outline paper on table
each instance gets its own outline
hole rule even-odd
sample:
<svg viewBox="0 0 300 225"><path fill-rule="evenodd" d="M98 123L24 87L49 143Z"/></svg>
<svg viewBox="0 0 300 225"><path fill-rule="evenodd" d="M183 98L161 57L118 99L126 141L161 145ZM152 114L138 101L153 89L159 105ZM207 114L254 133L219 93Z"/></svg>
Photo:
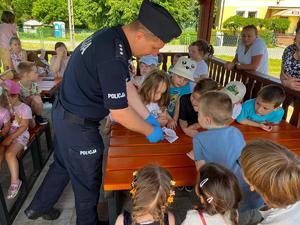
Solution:
<svg viewBox="0 0 300 225"><path fill-rule="evenodd" d="M178 139L179 137L177 136L175 131L171 129L164 127L162 129L165 135L165 139L171 143L172 143Z"/></svg>

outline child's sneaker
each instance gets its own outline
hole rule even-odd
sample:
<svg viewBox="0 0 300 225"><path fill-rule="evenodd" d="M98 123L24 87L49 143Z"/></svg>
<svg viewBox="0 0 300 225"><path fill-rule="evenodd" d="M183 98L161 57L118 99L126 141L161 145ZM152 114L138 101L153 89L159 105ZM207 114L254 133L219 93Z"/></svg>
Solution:
<svg viewBox="0 0 300 225"><path fill-rule="evenodd" d="M42 117L43 116L38 116L36 115L35 119L38 124L40 125L44 125L48 123L48 120Z"/></svg>
<svg viewBox="0 0 300 225"><path fill-rule="evenodd" d="M193 190L193 186L186 186L184 187L185 191L190 192L194 191Z"/></svg>
<svg viewBox="0 0 300 225"><path fill-rule="evenodd" d="M7 199L13 199L18 193L22 184L22 181L20 180L16 183L12 183L9 188L8 190Z"/></svg>

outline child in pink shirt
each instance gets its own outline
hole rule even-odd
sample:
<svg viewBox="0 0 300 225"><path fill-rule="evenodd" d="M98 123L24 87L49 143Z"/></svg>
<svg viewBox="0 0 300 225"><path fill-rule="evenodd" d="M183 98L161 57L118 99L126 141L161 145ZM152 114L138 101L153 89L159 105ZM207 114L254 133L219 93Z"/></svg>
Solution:
<svg viewBox="0 0 300 225"><path fill-rule="evenodd" d="M10 114L6 107L6 103L4 93L4 89L1 85L0 87L0 144L4 139L6 135L7 135L10 128ZM1 163L4 157L4 155L0 153L0 170L1 168Z"/></svg>
<svg viewBox="0 0 300 225"><path fill-rule="evenodd" d="M17 195L22 183L22 182L19 178L19 166L17 158L17 154L21 151L26 149L29 138L29 132L28 130L29 122L32 118L32 112L29 106L23 103L19 100L20 86L15 82L11 80L5 80L4 83L8 93L7 101L11 112L11 118L12 120L9 132L0 145L0 152L5 153L5 158L7 162L11 175L11 184L8 191L7 198L9 199L13 198Z"/></svg>
<svg viewBox="0 0 300 225"><path fill-rule="evenodd" d="M9 41L12 37L17 35L17 27L15 23L15 15L9 11L3 11L1 18L2 23L0 25L0 62L2 61L4 67L4 71L8 69L10 65L9 56L9 47L10 49ZM1 67L1 62L0 65Z"/></svg>

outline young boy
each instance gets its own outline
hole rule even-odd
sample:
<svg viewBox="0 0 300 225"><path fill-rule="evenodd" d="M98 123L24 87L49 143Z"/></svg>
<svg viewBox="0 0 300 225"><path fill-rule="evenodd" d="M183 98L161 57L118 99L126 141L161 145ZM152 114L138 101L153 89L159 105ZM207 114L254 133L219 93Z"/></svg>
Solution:
<svg viewBox="0 0 300 225"><path fill-rule="evenodd" d="M281 105L285 99L285 93L282 87L277 85L267 85L260 90L258 94L256 99L251 99L242 104L242 111L238 117L237 117L236 121L242 124L258 127L266 131L272 131L272 124L277 124L281 121L285 111L281 107Z"/></svg>
<svg viewBox="0 0 300 225"><path fill-rule="evenodd" d="M208 91L217 90L218 86L217 82L209 78L205 78L198 81L192 93L190 94L183 95L180 99L179 121L180 126L186 135L193 137L198 133L197 129L200 128L198 121L198 108L199 100L200 96L207 92Z"/></svg>
<svg viewBox="0 0 300 225"><path fill-rule="evenodd" d="M262 196L266 204L266 205L259 210L264 219L259 225L292 225L299 224L300 218L300 160L298 156L284 147L268 140L257 140L248 144L243 150L240 161L245 179L250 186L251 190L256 191Z"/></svg>
<svg viewBox="0 0 300 225"><path fill-rule="evenodd" d="M155 69L159 68L158 67L158 56L148 55L144 56L139 59L139 64L140 76L136 76L136 75L132 77L132 82L139 88L141 87L143 82L149 73Z"/></svg>
<svg viewBox="0 0 300 225"><path fill-rule="evenodd" d="M233 106L233 109L232 118L235 119L238 117L242 110L242 102L244 97L246 93L246 89L245 85L241 82L237 81L233 81L229 83L221 90L221 91L225 93L231 98Z"/></svg>
<svg viewBox="0 0 300 225"><path fill-rule="evenodd" d="M174 67L169 70L171 73L171 77L170 98L170 102L168 108L168 112L169 114L172 118L168 124L168 127L173 129L176 127L179 116L179 100L182 95L191 93L189 85L189 81L194 81L193 75L196 68L196 62L190 59L183 56L178 59L178 60L174 66Z"/></svg>
<svg viewBox="0 0 300 225"><path fill-rule="evenodd" d="M21 62L17 67L17 71L19 79L20 79L18 83L19 83L21 89L20 94L21 100L25 103L30 106L32 110L35 115L35 119L38 124L40 125L44 125L48 123L46 119L42 117L43 109L43 104L38 87L37 81L38 79L38 75L36 66L31 62ZM30 126L30 127L34 126L32 122Z"/></svg>
<svg viewBox="0 0 300 225"><path fill-rule="evenodd" d="M201 127L206 128L208 131L199 132L193 139L193 151L189 152L188 156L193 159L198 170L206 163L214 162L223 165L232 171L237 177L243 191L243 200L239 207L240 225L255 224L260 221L261 217L257 209L263 204L261 197L256 193L250 191L249 187L245 182L242 176L241 168L238 161L242 150L245 145L245 141L241 132L237 128L228 125L232 122L232 103L230 97L224 93L215 91L210 91L201 96L199 101L198 116L198 121Z"/></svg>

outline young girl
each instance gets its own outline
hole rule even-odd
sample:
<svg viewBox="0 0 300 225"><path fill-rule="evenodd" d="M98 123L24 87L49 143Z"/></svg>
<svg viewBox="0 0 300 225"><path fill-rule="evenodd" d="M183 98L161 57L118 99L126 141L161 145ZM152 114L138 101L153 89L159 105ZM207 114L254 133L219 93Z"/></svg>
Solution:
<svg viewBox="0 0 300 225"><path fill-rule="evenodd" d="M53 76L58 77L63 77L64 72L66 67L69 60L69 56L67 54L67 49L66 45L62 42L57 42L55 45L55 47L56 55L55 55L51 58L50 65L50 70Z"/></svg>
<svg viewBox="0 0 300 225"><path fill-rule="evenodd" d="M29 120L32 119L32 113L30 107L23 103L19 100L20 86L12 80L7 80L3 81L8 93L7 100L9 107L11 111L11 115L12 121L8 135L4 139L0 146L0 151L2 154L5 153L5 158L7 162L11 175L11 184L8 191L7 198L9 199L14 198L17 194L21 186L22 182L19 178L19 167L17 158L17 154L21 151L25 149L29 140L29 135L28 128Z"/></svg>
<svg viewBox="0 0 300 225"><path fill-rule="evenodd" d="M168 111L169 115L173 118L168 123L168 127L173 129L177 126L177 122L179 117L179 110L180 104L179 106L180 97L183 95L191 93L190 87L188 82L190 81L194 81L193 75L195 71L196 67L196 62L190 59L183 56L178 59L178 60L174 66L174 67L169 70L171 74L170 100L170 102L168 106Z"/></svg>
<svg viewBox="0 0 300 225"><path fill-rule="evenodd" d="M258 225L292 225L299 224L300 218L300 160L298 156L284 147L272 142L268 140L256 140L247 145L243 150L240 161L246 182L250 185L250 189L261 195L267 205L259 210L264 220Z"/></svg>
<svg viewBox="0 0 300 225"><path fill-rule="evenodd" d="M18 82L21 88L20 96L22 101L24 102L31 107L33 112L35 115L35 119L38 124L43 125L48 123L48 121L42 117L43 109L43 103L41 97L39 93L37 81L38 79L38 75L36 66L31 62L22 62L18 65L17 69L18 77L20 78L19 82Z"/></svg>
<svg viewBox="0 0 300 225"><path fill-rule="evenodd" d="M4 139L8 133L8 132L10 128L10 114L6 107L7 106L5 96L5 91L3 86L1 84L0 89L0 144ZM4 154L3 153L2 155L0 151L0 168L1 170L1 162L2 162L4 158Z"/></svg>
<svg viewBox="0 0 300 225"><path fill-rule="evenodd" d="M242 197L241 191L238 180L232 172L219 164L213 163L207 163L199 170L199 174L198 181L195 187L196 194L199 198L200 202L200 207L196 210L189 210L184 221L183 221L182 225L238 225L238 212L237 214L238 205Z"/></svg>
<svg viewBox="0 0 300 225"><path fill-rule="evenodd" d="M17 35L17 27L15 23L15 16L12 12L8 11L3 11L1 18L2 23L0 25L0 68L1 66L1 60L3 65L4 70L5 70L9 69L10 65L10 59L9 52L10 46L9 42L12 37ZM12 77L8 78L8 77L5 79L9 79Z"/></svg>
<svg viewBox="0 0 300 225"><path fill-rule="evenodd" d="M192 43L189 47L189 55L191 59L197 62L197 64L196 69L194 73L194 77L195 83L191 82L190 83L191 92L194 89L195 85L199 79L204 77L208 77L208 66L205 61L209 55L213 55L214 51L213 46L209 44L205 41L200 39Z"/></svg>
<svg viewBox="0 0 300 225"><path fill-rule="evenodd" d="M169 103L170 98L169 94L170 82L168 76L165 72L157 70L153 70L144 81L142 86L139 92L141 99L149 111L158 121L162 127L165 126L170 118L166 110Z"/></svg>
<svg viewBox="0 0 300 225"><path fill-rule="evenodd" d="M21 42L19 38L17 37L12 37L10 40L10 68L14 70L16 70L17 67L19 63L23 61L27 61L27 56L26 52L21 46Z"/></svg>
<svg viewBox="0 0 300 225"><path fill-rule="evenodd" d="M145 167L134 173L134 176L132 184L132 188L130 192L132 196L132 206L131 213L126 211L122 214L118 216L115 225L138 225L142 224L153 225L175 225L174 215L168 211L168 207L173 201L175 195L175 191L173 190L175 183L172 179L168 171L156 165L150 165Z"/></svg>

